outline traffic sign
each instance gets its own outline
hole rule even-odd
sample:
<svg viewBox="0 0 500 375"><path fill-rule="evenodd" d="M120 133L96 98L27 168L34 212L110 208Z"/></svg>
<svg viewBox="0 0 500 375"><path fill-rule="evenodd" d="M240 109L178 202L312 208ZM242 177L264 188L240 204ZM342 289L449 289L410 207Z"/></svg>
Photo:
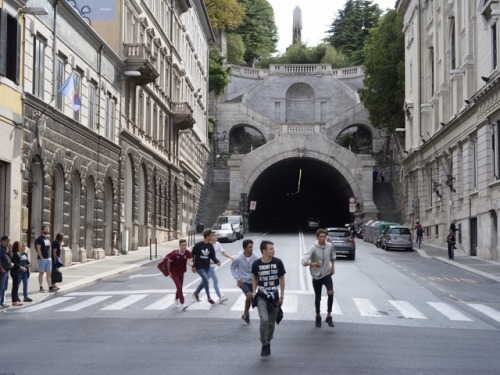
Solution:
<svg viewBox="0 0 500 375"><path fill-rule="evenodd" d="M356 201L355 197L350 197L349 199L349 203L355 203Z"/></svg>

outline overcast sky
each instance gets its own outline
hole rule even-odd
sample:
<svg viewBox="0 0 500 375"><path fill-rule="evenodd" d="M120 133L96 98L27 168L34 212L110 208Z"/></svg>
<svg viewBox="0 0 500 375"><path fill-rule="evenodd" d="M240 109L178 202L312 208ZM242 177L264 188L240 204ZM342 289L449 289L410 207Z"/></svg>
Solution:
<svg viewBox="0 0 500 375"><path fill-rule="evenodd" d="M339 9L343 9L345 5L346 0L267 0L273 7L275 15L275 21L278 28L279 35L278 50L283 53L292 42L293 9L298 5L302 12L302 42L307 43L308 47L317 46L326 35L325 32L331 24ZM382 10L393 9L397 0L374 0L373 2L378 4Z"/></svg>

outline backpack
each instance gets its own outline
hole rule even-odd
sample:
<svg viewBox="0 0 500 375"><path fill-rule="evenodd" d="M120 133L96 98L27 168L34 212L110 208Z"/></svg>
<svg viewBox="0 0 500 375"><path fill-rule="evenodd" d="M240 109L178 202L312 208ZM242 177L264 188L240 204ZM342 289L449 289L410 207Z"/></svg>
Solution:
<svg viewBox="0 0 500 375"><path fill-rule="evenodd" d="M167 265L168 261L168 255L170 254L167 254L157 265L157 267L164 276L167 277L169 276L169 273Z"/></svg>

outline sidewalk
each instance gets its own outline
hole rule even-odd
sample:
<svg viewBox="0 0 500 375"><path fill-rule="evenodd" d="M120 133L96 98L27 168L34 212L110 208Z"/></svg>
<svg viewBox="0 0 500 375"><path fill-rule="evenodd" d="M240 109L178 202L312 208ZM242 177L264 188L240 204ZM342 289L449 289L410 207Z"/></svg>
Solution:
<svg viewBox="0 0 500 375"><path fill-rule="evenodd" d="M133 269L152 262L157 262L174 249L178 248L178 239L163 243L157 245L157 254L158 258L155 258L155 245L152 246L152 259L150 259L150 250L149 246L139 247L139 249L115 256L106 256L105 259L97 260L89 260L87 263L75 264L69 267L63 267L60 269L63 275L63 282L58 284L61 292L66 292L105 278ZM25 305L17 307L12 305L11 296L10 297L12 279L9 279L9 286L6 295L6 304L11 306L8 310L24 307L28 305L40 302L57 293L49 292L45 274L43 281L43 286L47 291L43 293L39 292L38 272L33 272L30 276L28 284L28 295L34 302L21 302ZM23 301L22 282L19 288L19 296ZM195 238L197 242L202 239L201 234L197 234Z"/></svg>
<svg viewBox="0 0 500 375"><path fill-rule="evenodd" d="M468 271L473 273L495 281L500 282L500 261L485 260L477 257L467 255L465 252L459 249L455 250L455 258L452 260L448 258L448 252L447 248L423 242L421 245L421 249L413 248L423 257L432 258L451 265Z"/></svg>

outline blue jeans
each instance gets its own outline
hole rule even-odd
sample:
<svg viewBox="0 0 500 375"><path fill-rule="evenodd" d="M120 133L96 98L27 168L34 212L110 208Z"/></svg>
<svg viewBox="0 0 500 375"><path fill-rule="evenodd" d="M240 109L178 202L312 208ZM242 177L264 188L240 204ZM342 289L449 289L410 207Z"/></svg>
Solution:
<svg viewBox="0 0 500 375"><path fill-rule="evenodd" d="M201 278L202 279L200 291L201 291L201 288L204 288L207 296L207 299L210 299L209 284L209 269L203 269L197 268L196 270L198 274ZM199 292L197 287L197 291L194 292L197 293Z"/></svg>
<svg viewBox="0 0 500 375"><path fill-rule="evenodd" d="M208 270L207 269L208 273L207 275L209 280L211 278L213 281L214 287L216 294L220 299L221 295L218 285L218 279L216 275L215 268L211 266L210 266ZM194 292L198 295L203 288L204 287L203 280L202 280Z"/></svg>
<svg viewBox="0 0 500 375"><path fill-rule="evenodd" d="M3 305L5 302L5 294L8 288L9 273L8 271L4 273L0 273L0 305Z"/></svg>
<svg viewBox="0 0 500 375"><path fill-rule="evenodd" d="M24 299L28 298L28 282L29 278L28 275L29 275L27 271L21 271L21 280L23 284L23 295Z"/></svg>

